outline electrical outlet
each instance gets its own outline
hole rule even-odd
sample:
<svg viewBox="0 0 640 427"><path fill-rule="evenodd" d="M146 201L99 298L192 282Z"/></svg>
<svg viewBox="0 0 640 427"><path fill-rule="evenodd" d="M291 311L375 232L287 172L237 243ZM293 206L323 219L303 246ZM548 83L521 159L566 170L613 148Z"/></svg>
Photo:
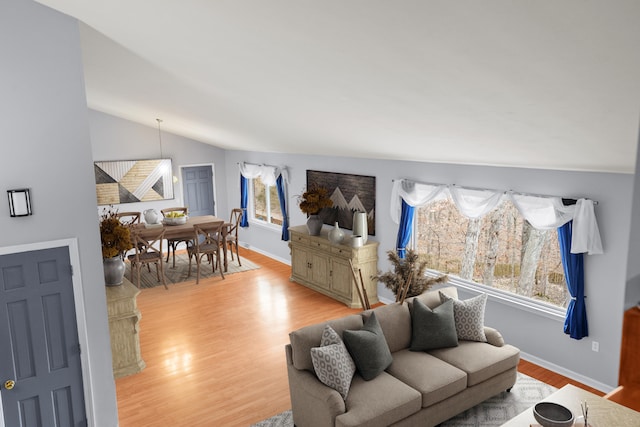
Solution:
<svg viewBox="0 0 640 427"><path fill-rule="evenodd" d="M592 341L592 351L597 352L599 351L599 342L595 341Z"/></svg>

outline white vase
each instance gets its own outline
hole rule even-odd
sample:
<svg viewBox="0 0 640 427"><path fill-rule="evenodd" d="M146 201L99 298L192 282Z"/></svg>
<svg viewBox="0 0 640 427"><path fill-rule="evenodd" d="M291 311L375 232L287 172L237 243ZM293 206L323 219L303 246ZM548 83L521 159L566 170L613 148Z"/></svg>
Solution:
<svg viewBox="0 0 640 427"><path fill-rule="evenodd" d="M123 260L120 256L118 256L111 258L103 258L103 264L105 283L106 286L116 286L122 284L125 272L125 264Z"/></svg>
<svg viewBox="0 0 640 427"><path fill-rule="evenodd" d="M368 236L368 231L367 214L364 212L355 212L353 218L353 228L352 226L353 235L360 236L362 237L362 244L366 244Z"/></svg>
<svg viewBox="0 0 640 427"><path fill-rule="evenodd" d="M329 241L333 244L341 244L343 241L344 237L344 233L339 227L338 221L334 223L334 228L329 231L328 236Z"/></svg>

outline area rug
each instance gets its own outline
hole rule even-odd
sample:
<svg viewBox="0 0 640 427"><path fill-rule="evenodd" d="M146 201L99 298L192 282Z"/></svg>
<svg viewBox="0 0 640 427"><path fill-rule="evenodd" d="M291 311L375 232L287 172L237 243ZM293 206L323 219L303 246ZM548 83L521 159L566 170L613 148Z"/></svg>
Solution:
<svg viewBox="0 0 640 427"><path fill-rule="evenodd" d="M196 269L195 260L192 260L191 273L189 277L189 260L186 252L177 252L176 257L175 269L172 267L173 263L171 256L169 262L165 262L163 267L167 285L196 280ZM225 276L236 273L258 269L261 267L245 258L241 258L242 267L238 265L237 256L233 262L228 254L228 271L224 272ZM151 264L151 273L143 266L140 273L140 288L150 288L163 285L157 281L155 266ZM201 279L212 277L221 277L218 269L212 273L211 265L205 260L201 266ZM130 262L125 262L126 266L125 277L130 280L135 284L137 279L135 273L132 281L131 279Z"/></svg>
<svg viewBox="0 0 640 427"><path fill-rule="evenodd" d="M510 392L503 392L441 424L440 427L479 427L500 426L554 392L556 388L518 372L517 382ZM293 420L291 411L289 410L251 426L254 427L293 427Z"/></svg>

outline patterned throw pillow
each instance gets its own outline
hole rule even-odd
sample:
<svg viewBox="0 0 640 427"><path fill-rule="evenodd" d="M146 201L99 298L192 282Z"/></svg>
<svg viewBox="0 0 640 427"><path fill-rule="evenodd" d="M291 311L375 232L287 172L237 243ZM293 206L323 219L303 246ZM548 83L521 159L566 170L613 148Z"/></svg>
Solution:
<svg viewBox="0 0 640 427"><path fill-rule="evenodd" d="M311 348L311 356L314 369L319 380L324 384L338 391L343 398L346 399L356 367L353 360L339 336L329 325L326 325L322 334L320 347Z"/></svg>
<svg viewBox="0 0 640 427"><path fill-rule="evenodd" d="M483 294L477 296L463 301L452 298L441 292L439 292L441 303L452 299L454 306L454 315L457 335L459 340L464 340L485 342L487 341L484 330L484 317L487 295Z"/></svg>
<svg viewBox="0 0 640 427"><path fill-rule="evenodd" d="M412 336L410 348L411 351L424 351L441 348L458 346L458 341L455 323L453 305L453 301L447 301L432 310L416 297L411 304L412 330Z"/></svg>
<svg viewBox="0 0 640 427"><path fill-rule="evenodd" d="M385 370L392 363L393 359L381 327L375 315L373 311L361 330L344 330L343 335L345 344L354 361L358 371L364 380L368 381L375 378Z"/></svg>

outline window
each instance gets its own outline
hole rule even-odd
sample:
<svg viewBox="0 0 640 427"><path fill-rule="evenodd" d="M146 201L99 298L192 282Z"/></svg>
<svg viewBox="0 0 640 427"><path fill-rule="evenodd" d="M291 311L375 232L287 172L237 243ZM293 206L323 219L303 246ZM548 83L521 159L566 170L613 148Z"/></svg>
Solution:
<svg viewBox="0 0 640 427"><path fill-rule="evenodd" d="M538 230L530 226L519 213L511 201L505 201L490 213L479 219L469 219L460 214L450 197L416 208L416 227L415 242L417 251L427 257L429 268L504 291L565 308L570 298L566 286L556 230Z"/></svg>
<svg viewBox="0 0 640 427"><path fill-rule="evenodd" d="M271 186L265 185L260 177L252 179L253 197L253 219L260 222L281 226L283 222L283 217L280 205L277 189L275 185Z"/></svg>

